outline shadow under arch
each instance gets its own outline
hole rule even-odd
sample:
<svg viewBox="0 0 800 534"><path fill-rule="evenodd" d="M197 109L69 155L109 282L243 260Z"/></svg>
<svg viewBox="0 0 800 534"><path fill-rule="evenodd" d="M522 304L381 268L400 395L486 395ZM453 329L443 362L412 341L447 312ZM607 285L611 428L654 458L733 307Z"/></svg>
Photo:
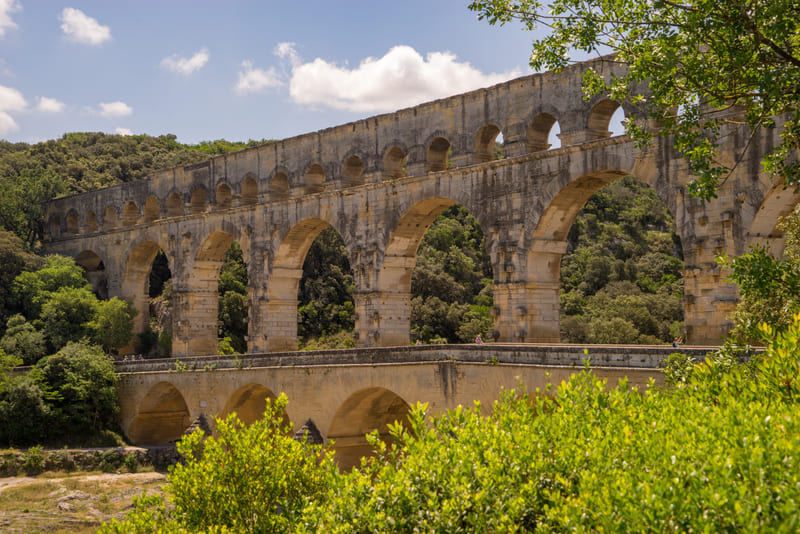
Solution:
<svg viewBox="0 0 800 534"><path fill-rule="evenodd" d="M134 242L126 259L121 288L123 296L132 302L133 307L138 312L134 318L134 333L144 333L149 327L150 312L149 308L150 296L149 292L150 276L154 261L159 251L164 249L155 236L144 236L143 238ZM171 257L166 256L171 268Z"/></svg>
<svg viewBox="0 0 800 534"><path fill-rule="evenodd" d="M277 397L270 389L260 384L254 383L249 383L238 388L230 397L226 403L219 417L224 418L231 413L235 412L240 420L246 425L250 425L263 417L265 410L267 400L274 402ZM292 423L284 409L282 424L285 427Z"/></svg>
<svg viewBox="0 0 800 534"><path fill-rule="evenodd" d="M327 439L335 441L333 448L338 465L343 470L349 470L358 465L362 457L371 456L373 451L364 436L377 429L382 440L388 443L391 439L387 425L398 421L407 427L410 405L396 393L381 387L369 387L355 392L347 398L337 410L329 429Z"/></svg>
<svg viewBox="0 0 800 534"><path fill-rule="evenodd" d="M126 433L131 442L137 445L162 445L178 440L191 423L189 410L183 395L174 385L166 381L162 381L152 386L141 400L136 416L129 425Z"/></svg>
<svg viewBox="0 0 800 534"><path fill-rule="evenodd" d="M108 289L107 278L105 270L105 266L101 258L94 251L88 250L84 250L75 257L76 263L85 269L87 279L92 286L94 293L102 300L108 299Z"/></svg>
<svg viewBox="0 0 800 534"><path fill-rule="evenodd" d="M777 257L782 256L785 244L784 233L778 226L780 219L790 214L800 202L800 187L786 186L782 179L778 179L766 193L764 197L747 228L747 238L745 244L748 248L753 245L769 246L770 252ZM741 254L747 251L736 251Z"/></svg>

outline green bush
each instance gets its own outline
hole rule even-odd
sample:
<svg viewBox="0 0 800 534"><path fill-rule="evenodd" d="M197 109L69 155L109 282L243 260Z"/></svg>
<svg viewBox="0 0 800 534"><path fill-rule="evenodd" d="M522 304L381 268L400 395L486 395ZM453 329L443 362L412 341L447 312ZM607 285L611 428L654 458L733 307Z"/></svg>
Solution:
<svg viewBox="0 0 800 534"><path fill-rule="evenodd" d="M42 446L32 446L24 453L23 468L27 475L35 475L40 473L44 470L45 462Z"/></svg>

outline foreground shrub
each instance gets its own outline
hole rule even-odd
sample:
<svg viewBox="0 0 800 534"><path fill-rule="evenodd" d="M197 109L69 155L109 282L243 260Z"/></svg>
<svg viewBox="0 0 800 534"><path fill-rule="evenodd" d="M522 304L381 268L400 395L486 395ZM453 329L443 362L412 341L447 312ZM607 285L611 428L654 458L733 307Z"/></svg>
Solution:
<svg viewBox="0 0 800 534"><path fill-rule="evenodd" d="M272 403L268 402L264 418L246 427L235 414L216 420L218 437L206 438L201 430L179 441L178 448L185 462L172 468L166 490L169 497L148 496L136 502L134 512L121 522L114 521L100 529L104 533L162 532L237 532L264 533L292 531L307 504L321 494L334 466L332 459L320 455L320 447L303 444L291 438L282 422L284 410L287 404L286 397L282 395Z"/></svg>

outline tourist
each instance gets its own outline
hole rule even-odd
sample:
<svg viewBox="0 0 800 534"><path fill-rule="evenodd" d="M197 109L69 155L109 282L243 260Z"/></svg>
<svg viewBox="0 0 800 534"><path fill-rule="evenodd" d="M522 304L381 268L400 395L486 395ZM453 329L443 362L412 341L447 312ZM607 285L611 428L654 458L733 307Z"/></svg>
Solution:
<svg viewBox="0 0 800 534"><path fill-rule="evenodd" d="M482 339L481 334L478 334L475 340L475 343L480 345L484 343Z"/></svg>
<svg viewBox="0 0 800 534"><path fill-rule="evenodd" d="M680 337L675 337L672 345L674 348L678 348L682 342L682 338Z"/></svg>

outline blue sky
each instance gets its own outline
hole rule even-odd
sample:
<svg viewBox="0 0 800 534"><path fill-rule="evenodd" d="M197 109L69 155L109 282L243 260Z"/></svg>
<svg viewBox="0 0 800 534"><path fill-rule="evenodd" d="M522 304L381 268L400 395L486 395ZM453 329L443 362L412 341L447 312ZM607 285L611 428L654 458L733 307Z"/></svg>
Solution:
<svg viewBox="0 0 800 534"><path fill-rule="evenodd" d="M515 24L494 28L467 9L468 0L341 1L193 0L0 0L0 139L33 143L62 136L65 132L95 131L158 135L172 132L184 144L221 138L232 140L285 138L482 87L531 73L528 63L531 35Z"/></svg>

